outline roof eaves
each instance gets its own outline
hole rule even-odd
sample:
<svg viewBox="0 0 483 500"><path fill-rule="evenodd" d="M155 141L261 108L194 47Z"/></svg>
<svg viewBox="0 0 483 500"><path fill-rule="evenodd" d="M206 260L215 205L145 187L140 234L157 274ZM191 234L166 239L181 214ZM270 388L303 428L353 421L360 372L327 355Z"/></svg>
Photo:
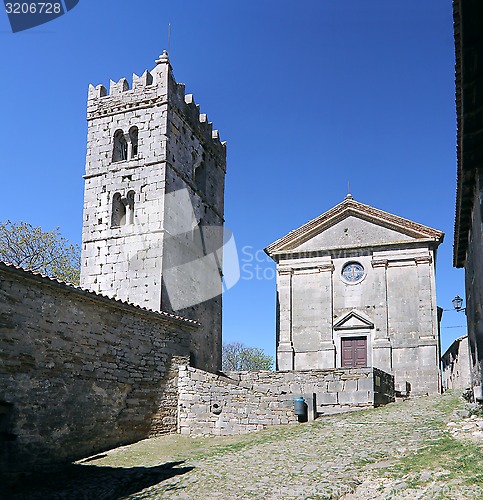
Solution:
<svg viewBox="0 0 483 500"><path fill-rule="evenodd" d="M362 249L376 247L392 247L400 245L409 246L424 244L429 244L437 242L434 238L430 238L420 238L412 240L403 240L387 242L377 242L356 244L327 247L321 250L303 250L289 249L291 248L275 250L270 253L270 256L276 256L290 254L294 255L320 252L327 253L335 251L343 250Z"/></svg>
<svg viewBox="0 0 483 500"><path fill-rule="evenodd" d="M163 311L157 311L147 308L125 301L107 296L81 287L41 273L36 271L32 271L10 263L0 261L0 270L23 276L25 278L30 279L50 285L62 287L67 291L71 291L92 299L101 301L116 307L120 307L151 315L171 321L182 323L194 327L200 326L199 322L177 315Z"/></svg>
<svg viewBox="0 0 483 500"><path fill-rule="evenodd" d="M441 243L444 238L444 233L438 230L429 227L375 208L356 201L352 199L346 199L326 212L313 219L279 239L265 248L265 251L269 256L285 250L290 250L294 246L308 239L315 233L343 219L349 215L355 215L366 220L379 222L382 225L387 226L417 238L425 237Z"/></svg>

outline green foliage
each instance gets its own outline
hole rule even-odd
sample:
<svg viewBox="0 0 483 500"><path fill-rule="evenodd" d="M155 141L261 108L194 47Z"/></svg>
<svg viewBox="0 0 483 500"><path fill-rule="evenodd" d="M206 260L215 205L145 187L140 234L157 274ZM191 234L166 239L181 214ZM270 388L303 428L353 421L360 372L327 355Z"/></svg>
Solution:
<svg viewBox="0 0 483 500"><path fill-rule="evenodd" d="M271 370L273 367L274 361L272 357L265 354L263 350L258 348L248 347L239 342L233 342L229 343L224 343L222 349L222 369L229 371Z"/></svg>
<svg viewBox="0 0 483 500"><path fill-rule="evenodd" d="M38 272L74 284L78 284L80 276L80 247L69 243L59 232L59 228L49 231L43 231L41 227L35 227L28 223L24 222L15 223L8 220L0 223L0 261L16 265L25 269Z"/></svg>

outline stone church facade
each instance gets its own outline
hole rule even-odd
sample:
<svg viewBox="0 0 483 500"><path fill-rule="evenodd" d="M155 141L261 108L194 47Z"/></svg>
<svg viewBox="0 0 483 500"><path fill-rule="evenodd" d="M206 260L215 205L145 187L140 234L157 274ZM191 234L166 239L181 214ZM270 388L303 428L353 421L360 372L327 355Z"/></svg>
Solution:
<svg viewBox="0 0 483 500"><path fill-rule="evenodd" d="M438 308L436 304L435 281L435 265L436 251L444 236L442 232L382 211L356 201L349 195L340 204L268 246L265 251L277 264L277 370L295 370L364 367L374 367L395 375L396 389L404 391L408 381L413 394L437 394L441 389L439 363L440 353Z"/></svg>

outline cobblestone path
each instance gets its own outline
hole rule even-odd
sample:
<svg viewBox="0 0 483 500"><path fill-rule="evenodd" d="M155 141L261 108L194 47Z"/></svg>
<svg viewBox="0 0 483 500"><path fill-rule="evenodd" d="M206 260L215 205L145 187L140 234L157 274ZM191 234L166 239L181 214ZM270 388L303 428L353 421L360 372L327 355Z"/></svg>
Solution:
<svg viewBox="0 0 483 500"><path fill-rule="evenodd" d="M463 401L450 393L443 396L421 398L389 405L381 408L322 418L310 423L279 427L246 435L227 438L192 438L181 436L167 436L116 449L82 464L73 465L64 474L34 479L32 483L19 486L6 498L19 499L131 499L283 499L388 499L409 498L474 499L483 498L483 446L471 442L472 449L457 450L457 442L447 430L447 422L453 418L453 410L464 407ZM474 457L469 467L458 466L458 454Z"/></svg>

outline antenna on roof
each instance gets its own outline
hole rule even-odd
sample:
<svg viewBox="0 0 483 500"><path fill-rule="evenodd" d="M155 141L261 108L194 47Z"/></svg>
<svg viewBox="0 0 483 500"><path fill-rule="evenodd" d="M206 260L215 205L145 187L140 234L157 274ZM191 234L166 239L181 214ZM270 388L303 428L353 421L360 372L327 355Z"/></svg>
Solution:
<svg viewBox="0 0 483 500"><path fill-rule="evenodd" d="M346 196L346 199L352 199L353 197L350 192L350 181L348 181L348 192Z"/></svg>
<svg viewBox="0 0 483 500"><path fill-rule="evenodd" d="M171 25L172 24L168 23L167 44L167 50L169 55L170 50L170 46L171 32Z"/></svg>

